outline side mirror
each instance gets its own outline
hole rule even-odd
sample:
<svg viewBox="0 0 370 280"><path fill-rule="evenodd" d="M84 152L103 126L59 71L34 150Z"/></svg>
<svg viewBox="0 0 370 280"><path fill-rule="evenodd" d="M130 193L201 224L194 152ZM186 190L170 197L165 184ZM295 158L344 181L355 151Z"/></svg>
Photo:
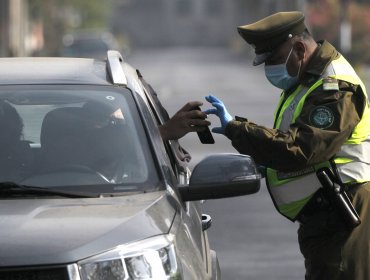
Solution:
<svg viewBox="0 0 370 280"><path fill-rule="evenodd" d="M260 180L262 177L255 163L251 157L247 155L235 154L218 154L206 157L195 166L191 176L189 186L180 186L179 190L183 200L186 201L190 201L222 198L246 195L258 192L260 188Z"/></svg>

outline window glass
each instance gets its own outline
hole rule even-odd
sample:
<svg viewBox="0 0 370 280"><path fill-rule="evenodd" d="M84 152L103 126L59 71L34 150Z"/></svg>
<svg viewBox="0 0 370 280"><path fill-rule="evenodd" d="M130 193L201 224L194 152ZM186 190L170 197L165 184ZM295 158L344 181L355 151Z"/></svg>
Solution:
<svg viewBox="0 0 370 280"><path fill-rule="evenodd" d="M76 188L101 192L121 192L127 190L156 190L159 182L155 167L151 150L138 112L130 91L125 89L113 90L107 87L75 86L1 86L0 93L0 182L9 181L32 186Z"/></svg>

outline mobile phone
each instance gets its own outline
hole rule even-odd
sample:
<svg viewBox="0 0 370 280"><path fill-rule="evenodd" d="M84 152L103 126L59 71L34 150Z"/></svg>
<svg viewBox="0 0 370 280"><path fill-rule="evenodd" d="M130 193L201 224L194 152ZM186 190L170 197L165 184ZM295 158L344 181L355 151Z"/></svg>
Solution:
<svg viewBox="0 0 370 280"><path fill-rule="evenodd" d="M202 131L198 132L197 133L201 143L204 144L214 144L215 142L215 141L210 130L208 126ZM202 111L201 110L200 107L196 107L193 109L198 110Z"/></svg>

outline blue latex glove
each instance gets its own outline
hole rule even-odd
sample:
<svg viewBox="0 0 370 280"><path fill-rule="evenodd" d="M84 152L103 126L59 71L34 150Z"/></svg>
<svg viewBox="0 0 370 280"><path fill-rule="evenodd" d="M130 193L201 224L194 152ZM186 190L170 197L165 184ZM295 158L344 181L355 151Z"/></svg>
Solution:
<svg viewBox="0 0 370 280"><path fill-rule="evenodd" d="M223 102L215 96L210 95L205 97L206 100L210 103L211 103L214 108L203 111L207 114L212 114L216 115L220 118L221 126L222 127L216 127L212 129L212 132L216 133L223 134L225 133L225 129L228 123L233 119L231 115L228 112Z"/></svg>

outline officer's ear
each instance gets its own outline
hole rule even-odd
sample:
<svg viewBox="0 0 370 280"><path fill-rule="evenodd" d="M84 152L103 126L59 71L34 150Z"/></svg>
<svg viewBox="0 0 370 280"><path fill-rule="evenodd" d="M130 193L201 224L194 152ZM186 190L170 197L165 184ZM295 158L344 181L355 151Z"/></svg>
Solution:
<svg viewBox="0 0 370 280"><path fill-rule="evenodd" d="M296 41L293 47L297 56L298 60L304 60L307 55L306 56L307 49L305 44L301 41Z"/></svg>

